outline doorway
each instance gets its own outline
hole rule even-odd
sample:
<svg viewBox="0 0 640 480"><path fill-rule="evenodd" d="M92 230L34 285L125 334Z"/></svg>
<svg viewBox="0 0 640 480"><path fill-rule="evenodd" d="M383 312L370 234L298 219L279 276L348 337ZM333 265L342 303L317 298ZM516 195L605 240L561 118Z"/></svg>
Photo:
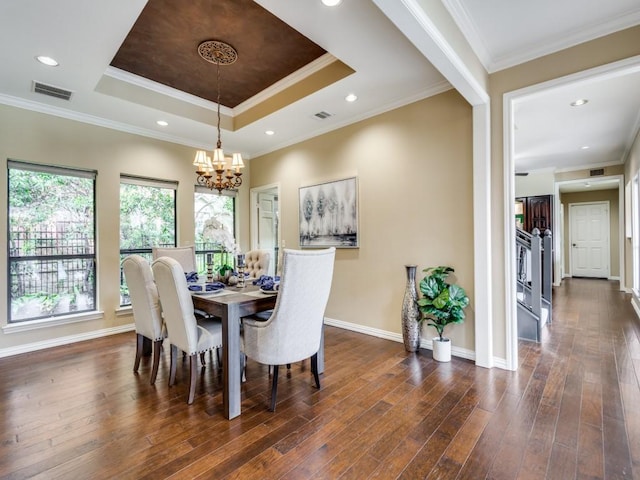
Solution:
<svg viewBox="0 0 640 480"><path fill-rule="evenodd" d="M251 249L267 250L270 254L271 259L269 263L268 275L276 275L279 270L280 219L279 203L280 189L279 184L273 184L251 189Z"/></svg>
<svg viewBox="0 0 640 480"><path fill-rule="evenodd" d="M572 277L608 278L610 274L610 242L609 233L610 229L609 208L609 202L595 202L593 203L585 203L569 204L569 217L570 269Z"/></svg>

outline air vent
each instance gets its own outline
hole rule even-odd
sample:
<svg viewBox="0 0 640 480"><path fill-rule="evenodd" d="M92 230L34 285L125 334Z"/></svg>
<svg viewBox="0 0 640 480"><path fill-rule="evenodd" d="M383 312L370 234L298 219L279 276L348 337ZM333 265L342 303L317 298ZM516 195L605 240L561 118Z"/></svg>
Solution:
<svg viewBox="0 0 640 480"><path fill-rule="evenodd" d="M595 176L599 176L604 175L604 168L599 168L601 169L594 169L590 170L590 175L591 177Z"/></svg>
<svg viewBox="0 0 640 480"><path fill-rule="evenodd" d="M332 116L333 115L325 111L321 111L319 112L314 114L314 118L315 117L322 120L326 119Z"/></svg>
<svg viewBox="0 0 640 480"><path fill-rule="evenodd" d="M73 92L60 88L34 81L33 86L33 90L34 92L46 95L65 100L70 100Z"/></svg>

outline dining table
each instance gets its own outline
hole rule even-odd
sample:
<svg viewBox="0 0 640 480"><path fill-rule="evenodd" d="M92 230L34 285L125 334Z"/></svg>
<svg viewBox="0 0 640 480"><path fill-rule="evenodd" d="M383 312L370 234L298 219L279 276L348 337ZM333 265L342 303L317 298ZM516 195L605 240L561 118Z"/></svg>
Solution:
<svg viewBox="0 0 640 480"><path fill-rule="evenodd" d="M216 292L192 292L193 303L195 308L213 316L220 318L222 322L222 336L223 404L224 414L227 419L233 419L241 414L241 386L242 368L240 340L241 336L241 318L247 316L273 309L277 300L278 292L266 292L248 282L246 286L242 287L229 286ZM320 348L318 354L318 373L324 373L324 333L321 337Z"/></svg>

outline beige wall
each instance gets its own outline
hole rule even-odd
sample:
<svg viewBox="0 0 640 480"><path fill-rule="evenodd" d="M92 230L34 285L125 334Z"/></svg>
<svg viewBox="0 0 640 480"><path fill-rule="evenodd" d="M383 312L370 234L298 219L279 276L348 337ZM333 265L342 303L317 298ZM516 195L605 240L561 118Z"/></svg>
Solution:
<svg viewBox="0 0 640 480"><path fill-rule="evenodd" d="M180 245L194 243L194 223L193 196L195 177L191 163L195 153L195 149L11 107L0 105L0 197L2 216L0 220L0 251L7 252L7 196L6 159L12 159L45 164L75 167L97 170L96 196L98 309L105 311L102 319L9 334L0 331L0 349L37 342L50 341L56 338L116 327L132 323L131 315L115 315L119 305L119 177L121 173L160 179L179 181L177 196L178 220L178 241ZM239 215L239 236L243 249L248 247L248 215ZM7 300L5 287L0 293L0 326L7 325ZM238 202L240 210L248 210L248 186L242 189ZM5 253L0 260L0 271L7 272L7 259Z"/></svg>
<svg viewBox="0 0 640 480"><path fill-rule="evenodd" d="M610 189L584 192L564 193L560 195L564 211L564 250L563 257L565 274L570 276L569 256L571 251L569 204L581 203L600 202L604 201L609 202L610 232L609 242L610 246L610 277L619 277L620 273L619 222L619 194L618 189Z"/></svg>
<svg viewBox="0 0 640 480"><path fill-rule="evenodd" d="M544 173L531 173L526 176L515 176L515 197L523 197L543 195L555 195L555 181L553 172L546 172Z"/></svg>
<svg viewBox="0 0 640 480"><path fill-rule="evenodd" d="M360 226L360 249L338 249L331 297L327 310L328 317L357 325L400 334L400 313L405 284L405 264L418 263L418 277L422 278L422 269L433 265L450 265L455 268L458 283L466 289L473 305L473 283L472 112L470 106L453 90L252 160L251 187L279 182L281 187L281 215L282 237L288 248L299 248L298 211L298 187L353 176L358 177ZM452 337L454 346L474 351L474 317L472 309L468 307L466 324L449 326L446 332ZM424 328L422 337L431 338L436 332L431 328Z"/></svg>
<svg viewBox="0 0 640 480"><path fill-rule="evenodd" d="M503 140L503 96L507 93L554 79L617 61L640 55L640 25L560 51L490 75L491 119L491 157L492 209L491 213L493 232L502 232L506 221L511 221L505 218L505 201ZM492 253L492 269L495 281L493 285L494 343L494 357L506 358L505 288L503 272L505 272L505 248L503 235L497 234L493 236Z"/></svg>

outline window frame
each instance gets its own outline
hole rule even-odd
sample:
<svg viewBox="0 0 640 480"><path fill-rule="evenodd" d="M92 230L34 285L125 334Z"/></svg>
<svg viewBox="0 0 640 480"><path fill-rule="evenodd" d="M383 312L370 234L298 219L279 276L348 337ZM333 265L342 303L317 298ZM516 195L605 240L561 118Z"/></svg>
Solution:
<svg viewBox="0 0 640 480"><path fill-rule="evenodd" d="M68 323L67 318L86 319L95 318L99 313L97 308L98 294L97 213L97 171L56 165L33 163L19 160L7 159L7 166L7 268L6 272L7 288L7 326L2 328L8 334L9 330L22 331L45 326ZM24 255L12 256L11 203L11 170L17 170L86 179L91 181L92 198L92 226L91 230L92 240L92 253L77 254L31 255ZM13 320L12 309L12 265L17 262L33 261L38 262L46 262L71 260L76 259L91 262L90 274L93 278L91 296L91 307L81 310L72 310L56 313L52 311L18 320Z"/></svg>
<svg viewBox="0 0 640 480"><path fill-rule="evenodd" d="M222 264L223 260L222 255L222 251L218 249L198 248L199 245L197 233L197 222L196 218L197 212L195 207L197 194L217 196L232 197L232 232L237 244L237 199L238 195L236 190L223 190L220 194L203 186L195 185L193 201L194 209L194 237L196 249L196 262L199 273L204 273L207 268L207 254L212 254L212 266L214 270Z"/></svg>
<svg viewBox="0 0 640 480"><path fill-rule="evenodd" d="M152 247L157 246L176 246L178 239L177 217L178 213L177 205L178 189L178 181L150 178L125 174L121 174L118 186L120 193L122 184L134 185L142 187L159 188L173 190L173 244L169 245L165 244L161 245L150 245L147 247L123 249L121 244L122 224L122 199L119 192L119 243L118 248L119 252L120 264L126 256L134 254L140 255L150 260L152 253ZM119 304L120 308L131 306L130 302L123 301L125 296L122 289L126 287L123 271L120 265L120 284L121 291Z"/></svg>

